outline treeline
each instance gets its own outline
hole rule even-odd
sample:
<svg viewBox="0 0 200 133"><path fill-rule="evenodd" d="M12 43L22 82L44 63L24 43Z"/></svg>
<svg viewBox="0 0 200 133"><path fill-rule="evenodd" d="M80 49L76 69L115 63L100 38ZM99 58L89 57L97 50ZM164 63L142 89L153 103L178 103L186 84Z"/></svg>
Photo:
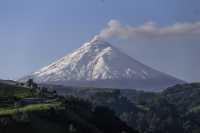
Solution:
<svg viewBox="0 0 200 133"><path fill-rule="evenodd" d="M166 89L166 90L160 93L154 93L146 92L131 90L99 89L93 89L95 88L87 89L76 89L75 92L70 90L70 94L79 97L84 98L92 102L96 106L105 106L115 111L117 116L124 121L130 126L135 129L136 129L142 133L200 133L200 83L193 83L191 84L177 85Z"/></svg>
<svg viewBox="0 0 200 133"><path fill-rule="evenodd" d="M44 132L53 133L139 133L139 132L130 127L124 122L119 119L115 114L113 110L103 106L94 106L88 101L87 101L73 97L60 97L62 102L62 106L54 108L53 107L48 110L42 110L30 112L20 112L10 115L0 116L0 133L12 133L16 132L25 133L29 132L30 133L40 133Z"/></svg>
<svg viewBox="0 0 200 133"><path fill-rule="evenodd" d="M11 85L1 84L0 82L0 90L6 91L2 86L6 88L10 91L8 99L17 96L19 97L23 95L20 99L26 99L27 97L34 101L37 97L48 99L52 99L53 98L57 100L53 102L59 103L58 106L53 106L47 109L43 110L39 108L37 111L34 107L32 111L17 111L11 114L9 113L5 115L0 115L0 133L13 133L17 132L24 133L41 133L45 132L52 133L140 133L136 130L135 130L129 126L118 117L113 110L107 107L103 106L95 106L92 102L77 97L69 96L66 97L64 96L55 95L55 91L51 90L50 92L49 89L50 88L42 87L33 82L33 80L28 80L26 83L22 83L10 86ZM16 105L10 104L8 109L16 108ZM7 107L0 107L0 110L7 109ZM28 105L28 106L37 104L35 102ZM33 93L27 95L23 93L29 93ZM39 103L42 107L43 103ZM43 105L46 106L46 101ZM16 91L12 90L19 89Z"/></svg>
<svg viewBox="0 0 200 133"><path fill-rule="evenodd" d="M69 87L67 88L59 86L41 86L37 85L30 79L26 84L22 84L15 87L24 86L33 90L34 94L36 92L37 96L48 98L55 98L62 103L60 107L52 108L48 110L28 113L17 113L13 116L8 116L0 118L0 132L5 133L13 132L15 131L35 133L41 132L76 133L150 133L200 133L200 83L194 83L190 84L178 85L168 88L162 92L158 93L146 92L131 90L104 89L88 88L77 88ZM60 95L59 89L67 95Z"/></svg>

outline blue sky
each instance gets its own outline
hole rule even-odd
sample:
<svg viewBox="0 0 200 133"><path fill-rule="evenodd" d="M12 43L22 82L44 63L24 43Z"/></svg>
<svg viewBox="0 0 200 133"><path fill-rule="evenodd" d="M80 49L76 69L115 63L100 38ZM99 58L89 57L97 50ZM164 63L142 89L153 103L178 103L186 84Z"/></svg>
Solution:
<svg viewBox="0 0 200 133"><path fill-rule="evenodd" d="M0 78L6 79L7 78L15 79L30 73L48 64L65 55L74 49L79 47L85 42L89 40L107 26L107 24L110 20L114 19L118 21L123 25L128 25L134 27L143 25L147 22L154 22L161 27L165 27L173 25L176 23L184 23L186 22L192 24L200 21L200 0L103 0L22 0L0 0ZM151 66L161 71L166 72L184 80L191 81L200 81L200 67L199 54L200 48L199 33L193 38L186 38L170 40L166 39L158 40L148 40L144 41L140 38L128 39L119 39L116 37L108 40L113 44L130 55L146 64Z"/></svg>

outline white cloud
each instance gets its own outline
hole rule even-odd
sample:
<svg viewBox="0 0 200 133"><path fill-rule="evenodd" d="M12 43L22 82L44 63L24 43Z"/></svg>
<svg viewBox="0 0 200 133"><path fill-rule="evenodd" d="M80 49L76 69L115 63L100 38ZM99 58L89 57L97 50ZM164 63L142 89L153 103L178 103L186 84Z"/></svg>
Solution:
<svg viewBox="0 0 200 133"><path fill-rule="evenodd" d="M200 20L199 22L189 23L176 23L172 25L164 26L160 26L153 22L149 22L142 24L144 25L136 26L126 26L122 25L119 21L115 20L110 20L107 25L107 27L100 32L98 36L105 39L108 39L112 37L118 37L128 39L154 39L173 38L180 38L191 37L200 38Z"/></svg>

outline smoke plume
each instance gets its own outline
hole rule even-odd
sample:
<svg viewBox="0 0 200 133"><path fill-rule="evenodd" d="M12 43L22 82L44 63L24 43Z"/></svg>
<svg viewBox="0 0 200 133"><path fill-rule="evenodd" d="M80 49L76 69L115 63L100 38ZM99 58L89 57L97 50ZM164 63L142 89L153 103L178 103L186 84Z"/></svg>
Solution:
<svg viewBox="0 0 200 133"><path fill-rule="evenodd" d="M154 22L147 22L142 25L136 26L122 25L119 21L115 20L110 20L105 28L97 35L99 38L108 39L114 37L116 37L124 39L154 39L173 38L180 38L191 37L200 38L200 20L199 22L189 23L176 23L172 25L164 26L160 26Z"/></svg>

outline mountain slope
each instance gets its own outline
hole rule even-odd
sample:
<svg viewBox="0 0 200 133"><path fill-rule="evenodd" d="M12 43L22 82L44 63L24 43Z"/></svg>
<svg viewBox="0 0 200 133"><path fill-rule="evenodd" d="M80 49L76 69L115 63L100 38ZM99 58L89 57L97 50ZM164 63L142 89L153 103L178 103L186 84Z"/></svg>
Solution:
<svg viewBox="0 0 200 133"><path fill-rule="evenodd" d="M96 37L95 38L70 54L53 63L48 66L43 68L40 70L35 72L31 75L25 78L25 79L29 78L33 78L36 82L41 83L46 83L59 84L73 86L88 86L93 87L122 88L147 89L155 89L162 88L173 85L179 83L183 82L173 77L155 70L143 64L123 53L108 43Z"/></svg>

